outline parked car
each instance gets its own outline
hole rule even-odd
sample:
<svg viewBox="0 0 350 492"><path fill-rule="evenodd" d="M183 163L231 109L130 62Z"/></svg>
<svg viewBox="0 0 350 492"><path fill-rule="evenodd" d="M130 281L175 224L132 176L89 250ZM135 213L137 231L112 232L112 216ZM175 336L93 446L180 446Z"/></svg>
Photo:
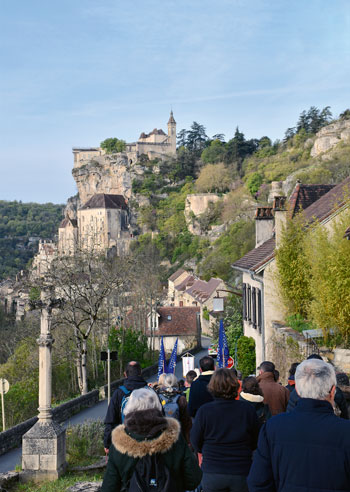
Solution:
<svg viewBox="0 0 350 492"><path fill-rule="evenodd" d="M217 344L211 344L208 348L208 355L212 357L217 357L217 351L218 349Z"/></svg>

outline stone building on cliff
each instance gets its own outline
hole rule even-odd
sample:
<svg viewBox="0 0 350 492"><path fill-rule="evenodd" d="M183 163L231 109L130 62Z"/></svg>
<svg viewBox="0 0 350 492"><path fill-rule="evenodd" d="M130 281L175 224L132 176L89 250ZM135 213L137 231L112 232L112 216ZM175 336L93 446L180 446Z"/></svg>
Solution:
<svg viewBox="0 0 350 492"><path fill-rule="evenodd" d="M138 158L143 154L147 155L149 159L160 158L170 155L176 155L176 123L172 110L167 124L168 130L167 134L161 129L154 128L150 133L142 132L139 138L136 142L126 144L126 149L124 153L126 154L129 164L133 164L137 162ZM98 159L106 153L101 148L97 147L89 147L87 148L78 147L73 148L74 160L74 168L78 168L85 165L92 160L100 161Z"/></svg>

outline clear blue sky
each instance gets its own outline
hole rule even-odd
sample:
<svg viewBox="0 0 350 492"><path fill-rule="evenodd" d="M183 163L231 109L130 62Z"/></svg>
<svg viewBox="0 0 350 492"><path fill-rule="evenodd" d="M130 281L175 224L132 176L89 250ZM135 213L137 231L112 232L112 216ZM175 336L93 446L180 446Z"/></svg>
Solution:
<svg viewBox="0 0 350 492"><path fill-rule="evenodd" d="M0 24L0 115L1 170L0 199L62 203L77 191L71 173L73 162L71 150L72 146L93 146L111 135L133 142L142 131L150 132L154 127L165 129L170 108L173 108L178 130L189 127L194 120L204 125L209 135L224 133L227 139L232 138L236 125L249 138L267 135L273 139L282 138L287 127L294 125L301 111L313 105L321 108L329 104L335 116L350 106L350 0L192 0L2 0Z"/></svg>

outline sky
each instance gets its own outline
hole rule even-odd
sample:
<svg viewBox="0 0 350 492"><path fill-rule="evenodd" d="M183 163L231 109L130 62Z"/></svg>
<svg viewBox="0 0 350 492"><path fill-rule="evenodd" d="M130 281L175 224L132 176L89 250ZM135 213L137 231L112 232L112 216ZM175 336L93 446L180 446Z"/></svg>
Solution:
<svg viewBox="0 0 350 492"><path fill-rule="evenodd" d="M194 120L204 125L209 136L224 132L227 141L232 137L237 126L249 138L259 138L267 134L272 140L282 138L286 129L295 125L301 111L313 105L322 108L329 105L335 117L350 106L350 4L348 0L194 0L0 0L0 145L0 200L63 203L77 191L71 172L73 165L72 146L96 146L107 137L118 137L130 142L135 141L143 130L146 134L156 127L167 131L167 121L172 107L178 130L189 129Z"/></svg>

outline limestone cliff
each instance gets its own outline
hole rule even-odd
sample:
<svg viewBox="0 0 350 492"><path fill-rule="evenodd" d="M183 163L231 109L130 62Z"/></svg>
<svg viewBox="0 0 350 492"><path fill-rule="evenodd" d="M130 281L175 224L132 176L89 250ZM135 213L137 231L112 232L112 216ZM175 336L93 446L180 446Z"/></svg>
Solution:
<svg viewBox="0 0 350 492"><path fill-rule="evenodd" d="M132 182L134 178L143 174L143 170L141 166L134 164L130 164L126 154L121 153L110 155L103 155L87 161L82 165L75 167L72 171L73 176L77 185L80 202L84 205L95 193L119 194L130 200L132 193Z"/></svg>
<svg viewBox="0 0 350 492"><path fill-rule="evenodd" d="M345 141L350 142L350 120L339 120L324 127L316 134L316 138L311 151L311 156L315 157L329 150L340 142Z"/></svg>

